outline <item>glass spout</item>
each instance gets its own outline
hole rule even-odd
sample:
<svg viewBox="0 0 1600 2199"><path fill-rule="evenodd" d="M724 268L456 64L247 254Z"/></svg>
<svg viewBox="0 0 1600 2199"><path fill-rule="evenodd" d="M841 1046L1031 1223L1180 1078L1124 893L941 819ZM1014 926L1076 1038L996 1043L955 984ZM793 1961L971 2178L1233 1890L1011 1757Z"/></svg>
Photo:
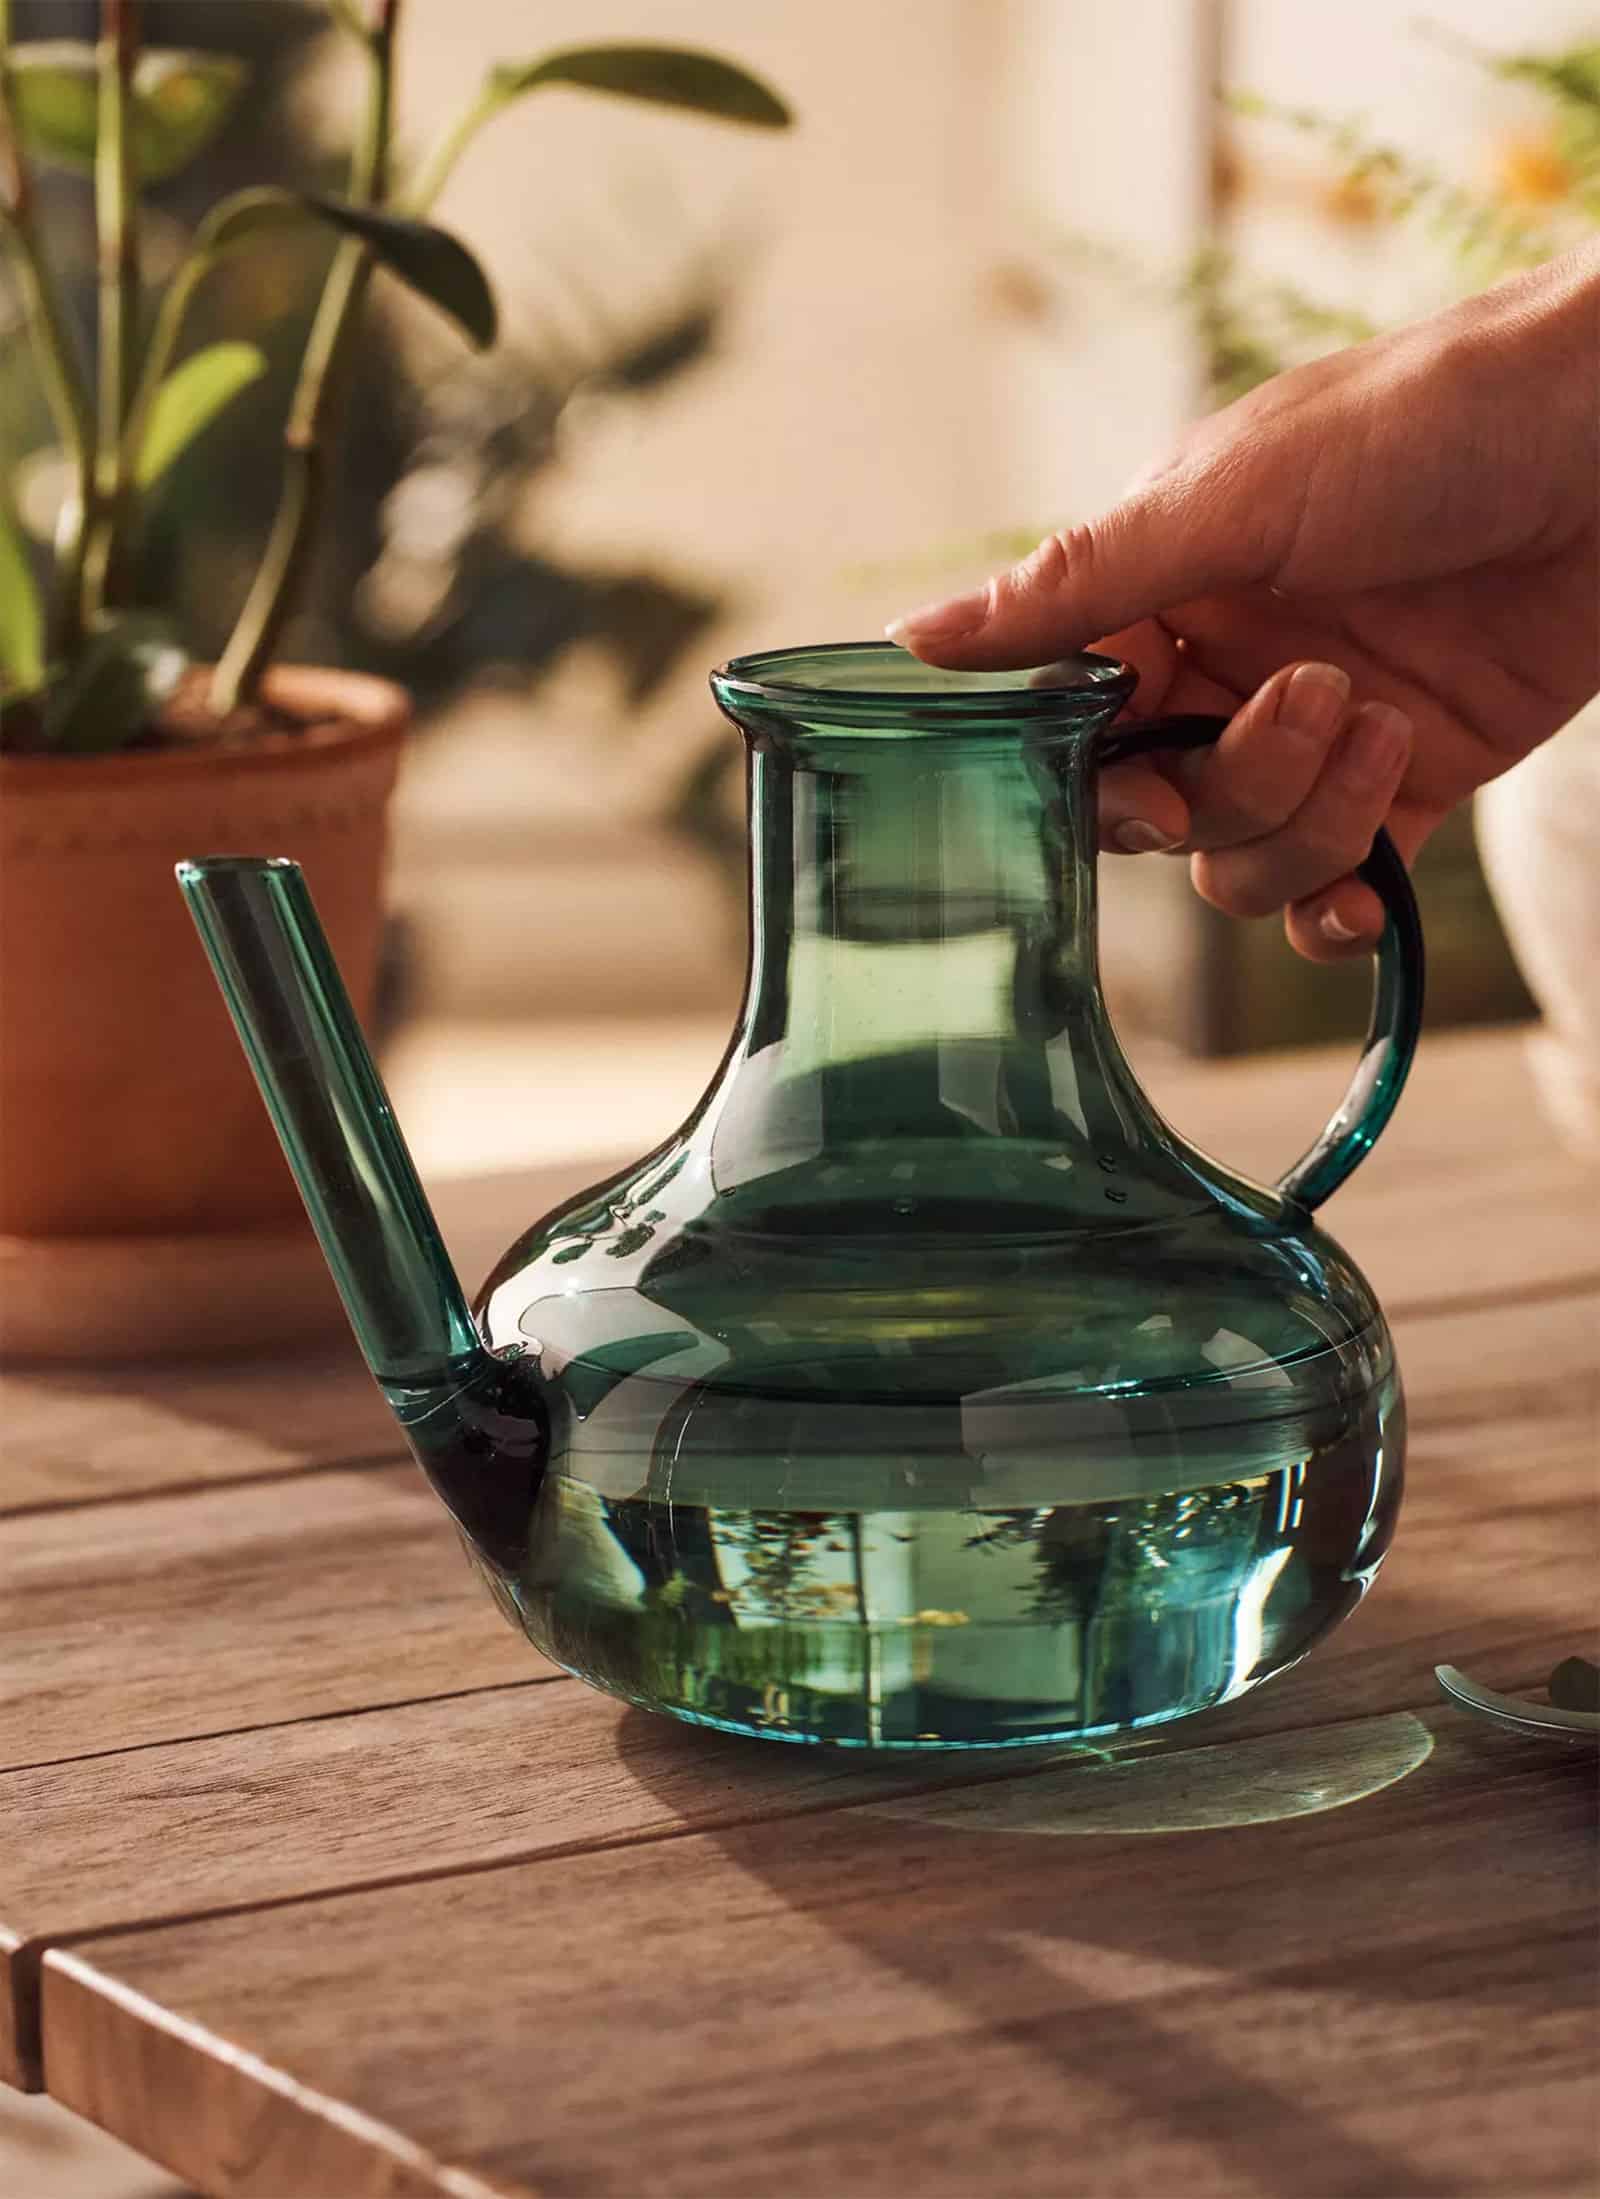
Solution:
<svg viewBox="0 0 1600 2199"><path fill-rule="evenodd" d="M179 863L176 873L365 1358L385 1390L429 1381L483 1350L478 1333L298 866L282 859L213 857Z"/></svg>
<svg viewBox="0 0 1600 2199"><path fill-rule="evenodd" d="M424 1472L497 1592L512 1601L548 1453L548 1417L536 1367L520 1353L492 1354L479 1335L298 866L285 859L213 857L178 864L179 881L366 1360Z"/></svg>

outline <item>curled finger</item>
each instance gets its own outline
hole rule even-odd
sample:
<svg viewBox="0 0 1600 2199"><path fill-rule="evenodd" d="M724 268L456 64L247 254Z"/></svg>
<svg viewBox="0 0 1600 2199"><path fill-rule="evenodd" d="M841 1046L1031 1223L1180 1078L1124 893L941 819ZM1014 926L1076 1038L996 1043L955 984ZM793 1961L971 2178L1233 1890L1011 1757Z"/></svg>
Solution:
<svg viewBox="0 0 1600 2199"><path fill-rule="evenodd" d="M1288 666L1273 676L1239 709L1214 749L1185 757L1177 776L1191 809L1190 843L1196 850L1214 850L1264 838L1286 824L1309 798L1349 721L1351 684L1348 674L1333 664L1311 661Z"/></svg>
<svg viewBox="0 0 1600 2199"><path fill-rule="evenodd" d="M1393 803L1410 758L1412 734L1409 718L1390 704L1369 702L1358 709L1306 800L1279 830L1243 844L1195 856L1194 881L1203 897L1229 914L1256 918L1319 894L1353 870L1366 856Z"/></svg>
<svg viewBox="0 0 1600 2199"><path fill-rule="evenodd" d="M1100 775L1098 787L1099 843L1104 850L1133 854L1167 852L1182 846L1189 832L1190 817L1187 803L1174 785L1149 764L1130 762L1107 767Z"/></svg>

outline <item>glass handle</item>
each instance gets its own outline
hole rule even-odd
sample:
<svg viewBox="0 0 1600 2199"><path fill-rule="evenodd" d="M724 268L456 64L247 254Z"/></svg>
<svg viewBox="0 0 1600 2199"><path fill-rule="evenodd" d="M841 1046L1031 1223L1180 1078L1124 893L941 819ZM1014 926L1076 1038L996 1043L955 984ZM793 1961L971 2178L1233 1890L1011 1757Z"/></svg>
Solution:
<svg viewBox="0 0 1600 2199"><path fill-rule="evenodd" d="M1359 1062L1340 1104L1312 1146L1278 1182L1279 1193L1307 1211L1316 1208L1340 1186L1375 1143L1392 1114L1409 1071L1421 1029L1425 988L1425 952L1419 912L1409 875L1389 835L1381 829L1356 873L1379 895L1388 919L1375 951L1372 1010ZM1179 715L1115 726L1096 742L1096 760L1101 767L1163 749L1193 749L1215 743L1230 721L1217 715Z"/></svg>

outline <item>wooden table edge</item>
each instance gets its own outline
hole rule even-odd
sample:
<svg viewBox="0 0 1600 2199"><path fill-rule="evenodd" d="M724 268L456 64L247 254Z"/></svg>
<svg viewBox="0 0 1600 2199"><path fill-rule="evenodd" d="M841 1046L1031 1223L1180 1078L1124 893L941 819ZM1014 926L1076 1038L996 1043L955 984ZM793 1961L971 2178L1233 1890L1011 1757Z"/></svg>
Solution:
<svg viewBox="0 0 1600 2199"><path fill-rule="evenodd" d="M368 1874L290 1894L212 1904L151 1917L105 1920L82 1929L34 1933L0 1932L0 2081L20 2090L58 2094L46 2053L45 1984L59 1957L68 1958L78 1979L102 1975L83 1951L104 1940L316 1904L421 1885L569 1862L575 1857L658 1846L756 1824L794 1824L809 1818L881 1807L885 1796L870 1792L810 1800L793 1808L743 1812L735 1805L688 1823L612 1834L598 1841L576 1838L511 1854ZM1442 1711L1454 1727L1473 1723L1434 1686L1424 1694L1420 1685L1407 1698L1304 1721L1287 1720L1262 1731L1200 1738L1162 1752L1164 1760L1203 1756L1233 1746L1258 1746L1298 1735L1329 1734L1377 1721L1410 1717L1437 1741L1427 1713ZM1032 1763L1011 1759L982 1766L957 1758L919 1782L897 1778L894 1798L925 1796L1001 1784L1061 1768L1060 1752L1044 1748Z"/></svg>
<svg viewBox="0 0 1600 2199"><path fill-rule="evenodd" d="M577 1839L505 1853L359 1873L297 1891L175 1907L157 1916L135 1912L73 1929L36 1931L0 1920L0 2085L24 2091L50 2089L42 2068L39 1974L50 1951L129 1932L168 1927L496 1870L523 1867L596 1850L666 1842L745 1823L748 1813L732 1798L719 1811L690 1821L615 1833L598 1843ZM1197 1755L1237 1743L1336 1730L1368 1719L1449 1709L1433 1680L1433 1665L1423 1654L1410 1678L1397 1673L1386 1697L1357 1705L1290 1705L1244 1735L1205 1730L1210 1718L1227 1716L1228 1705L1165 1730L1163 1756ZM60 1766L181 1751L206 1742L336 1724L548 1687L584 1693L585 1682L553 1665L542 1665L520 1678L443 1691L394 1703L363 1704L211 1733L182 1735L60 1761ZM918 1792L981 1785L1035 1774L1059 1754L1045 1749L981 1764L968 1759L932 1758ZM759 1810L760 1819L786 1822L865 1805L871 1794L848 1794ZM1513 1692L1540 1694L1550 1665L1542 1660L1537 1668L1497 1669L1490 1677ZM0 1770L0 1800L8 1777L57 1765L17 1765ZM1277 1697L1270 1689L1250 1692L1271 1711Z"/></svg>
<svg viewBox="0 0 1600 2199"><path fill-rule="evenodd" d="M337 2191L345 2199L534 2199L535 2186L521 2181L499 2182L441 2159L380 2117L350 2106L261 2055L236 2044L208 2021L165 2006L100 1963L93 1946L100 1935L48 1950L40 1970L49 2095L150 2158L230 2199L281 2199L285 2192ZM241 2164L233 2159L218 2180L219 2133L264 2133L266 2141ZM1407 1712L1365 1711L1350 1719L1325 1721L1325 1728L1381 1724ZM652 1844L717 1834L710 1823L658 1835ZM499 1861L487 1869L514 1869L558 1856ZM1536 1749L1512 1745L1524 1767ZM610 1849L640 1845L626 1840L601 1844ZM1250 1736L1257 1748L1270 1737Z"/></svg>
<svg viewBox="0 0 1600 2199"><path fill-rule="evenodd" d="M296 2188L334 2191L349 2199L530 2199L529 2186L502 2184L446 2165L390 2125L336 2100L154 2002L136 1989L110 1979L66 1949L50 1950L46 1975L55 1998L84 2002L86 2020L67 2028L74 2047L91 2038L112 2009L131 2017L154 2046L168 2041L191 2059L218 2102L241 2090L258 2110L261 2091L286 2104L292 2130L306 2133L314 2145L315 2185L300 2180ZM214 2164L203 2148L188 2149L183 2141L205 2123L194 2093L184 2087L142 2086L129 2115L108 2121L96 2082L97 2057L91 2051L60 2057L68 2064L69 2084L52 2096L161 2165L204 2186ZM289 2186L255 2183L248 2179L233 2188L275 2199ZM137 2125L139 2136L124 2135Z"/></svg>

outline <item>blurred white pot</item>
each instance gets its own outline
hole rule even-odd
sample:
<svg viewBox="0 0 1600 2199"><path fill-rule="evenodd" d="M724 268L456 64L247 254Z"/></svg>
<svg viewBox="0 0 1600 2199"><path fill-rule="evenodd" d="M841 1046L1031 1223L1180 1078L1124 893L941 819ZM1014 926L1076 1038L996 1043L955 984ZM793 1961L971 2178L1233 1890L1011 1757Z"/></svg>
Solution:
<svg viewBox="0 0 1600 2199"><path fill-rule="evenodd" d="M1596 698L1570 725L1511 772L1480 791L1476 803L1476 830L1484 867L1516 960L1545 1018L1529 1040L1530 1059L1546 1106L1558 1130L1581 1152L1600 1155L1600 698Z"/></svg>

